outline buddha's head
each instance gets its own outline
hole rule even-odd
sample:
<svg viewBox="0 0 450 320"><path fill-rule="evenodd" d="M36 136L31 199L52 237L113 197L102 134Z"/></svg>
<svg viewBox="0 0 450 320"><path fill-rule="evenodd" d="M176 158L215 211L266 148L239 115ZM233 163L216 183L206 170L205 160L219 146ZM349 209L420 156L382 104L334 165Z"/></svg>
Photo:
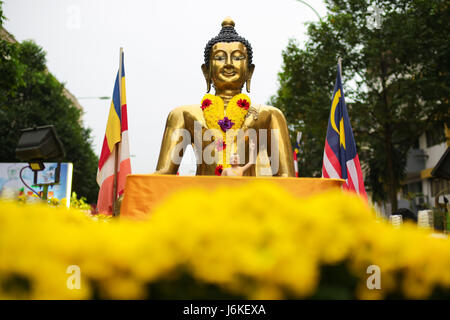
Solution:
<svg viewBox="0 0 450 320"><path fill-rule="evenodd" d="M219 34L208 42L205 48L204 55L204 63L201 67L207 84L207 92L209 92L212 83L216 91L231 90L242 90L243 85L246 84L247 90L250 93L250 84L252 75L255 67L252 63L252 48L249 42L238 35L234 28L235 24L231 18L226 18L222 23L222 28Z"/></svg>

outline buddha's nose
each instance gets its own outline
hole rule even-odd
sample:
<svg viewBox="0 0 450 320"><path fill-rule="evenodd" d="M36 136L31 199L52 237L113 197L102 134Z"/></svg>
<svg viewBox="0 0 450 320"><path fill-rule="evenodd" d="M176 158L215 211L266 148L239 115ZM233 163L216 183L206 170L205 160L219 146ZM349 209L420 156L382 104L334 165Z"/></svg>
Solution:
<svg viewBox="0 0 450 320"><path fill-rule="evenodd" d="M233 68L232 60L231 56L228 56L226 59L225 68Z"/></svg>

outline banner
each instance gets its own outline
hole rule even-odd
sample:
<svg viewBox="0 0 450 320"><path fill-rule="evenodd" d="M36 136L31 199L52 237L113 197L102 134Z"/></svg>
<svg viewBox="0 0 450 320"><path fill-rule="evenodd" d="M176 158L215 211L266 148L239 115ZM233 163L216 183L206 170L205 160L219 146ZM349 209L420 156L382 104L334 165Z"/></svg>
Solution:
<svg viewBox="0 0 450 320"><path fill-rule="evenodd" d="M31 198L37 196L22 183L19 176L21 169L29 165L26 163L0 163L0 198L17 199L21 194ZM70 200L72 183L73 163L61 163L60 180L58 184L49 187L48 192L48 199L55 198L59 200L66 198L67 207L70 207ZM38 172L37 184L52 183L55 181L55 171L58 163L44 163L45 167L43 171ZM23 169L22 176L23 180L39 194L44 189L34 185L34 172L29 168Z"/></svg>

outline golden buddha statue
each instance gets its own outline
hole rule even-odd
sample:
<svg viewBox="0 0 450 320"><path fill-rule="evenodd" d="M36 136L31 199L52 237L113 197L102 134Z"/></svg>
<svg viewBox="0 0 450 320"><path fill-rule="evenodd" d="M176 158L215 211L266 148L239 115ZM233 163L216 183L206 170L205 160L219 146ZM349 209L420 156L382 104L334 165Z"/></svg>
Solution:
<svg viewBox="0 0 450 320"><path fill-rule="evenodd" d="M252 63L253 52L249 42L237 34L234 27L235 23L228 17L222 22L222 28L219 34L210 40L206 46L204 54L204 63L201 67L207 86L207 93L200 104L181 106L172 110L168 116L157 166L155 173L164 174L176 174L178 170L183 154L187 145L192 144L197 160L197 175L220 175L223 169L230 166L228 159L229 153L244 152L244 156L239 157L246 163L254 158L249 155L249 139L259 141L259 145L250 151L259 154L265 150L270 160L272 176L294 177L293 154L285 118L281 111L275 107L250 103L250 98L242 93L243 85L250 92L251 80L255 67ZM258 173L253 164L243 175L254 176ZM208 94L212 85L215 90L215 95ZM233 131L240 133L228 136L228 134ZM213 157L213 161L207 158L208 154ZM213 130L214 134L210 134L209 130Z"/></svg>

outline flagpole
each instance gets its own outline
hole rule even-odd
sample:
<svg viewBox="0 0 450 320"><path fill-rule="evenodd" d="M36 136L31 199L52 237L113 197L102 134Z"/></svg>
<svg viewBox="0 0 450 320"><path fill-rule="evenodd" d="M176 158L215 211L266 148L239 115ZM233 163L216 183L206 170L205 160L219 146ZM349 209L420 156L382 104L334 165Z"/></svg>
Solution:
<svg viewBox="0 0 450 320"><path fill-rule="evenodd" d="M338 62L340 75L341 81L342 83L342 58L340 57L338 57Z"/></svg>
<svg viewBox="0 0 450 320"><path fill-rule="evenodd" d="M117 216L116 200L117 198L117 190L118 166L119 154L118 150L121 142L120 141L115 144L114 151L115 154L114 171L113 196L113 216ZM119 65L119 71L118 75L119 81L119 103L120 105L119 108L122 115L121 104L122 106L121 96L122 98L122 90L121 86L122 82L122 65L123 53L123 49L121 46L120 50Z"/></svg>

